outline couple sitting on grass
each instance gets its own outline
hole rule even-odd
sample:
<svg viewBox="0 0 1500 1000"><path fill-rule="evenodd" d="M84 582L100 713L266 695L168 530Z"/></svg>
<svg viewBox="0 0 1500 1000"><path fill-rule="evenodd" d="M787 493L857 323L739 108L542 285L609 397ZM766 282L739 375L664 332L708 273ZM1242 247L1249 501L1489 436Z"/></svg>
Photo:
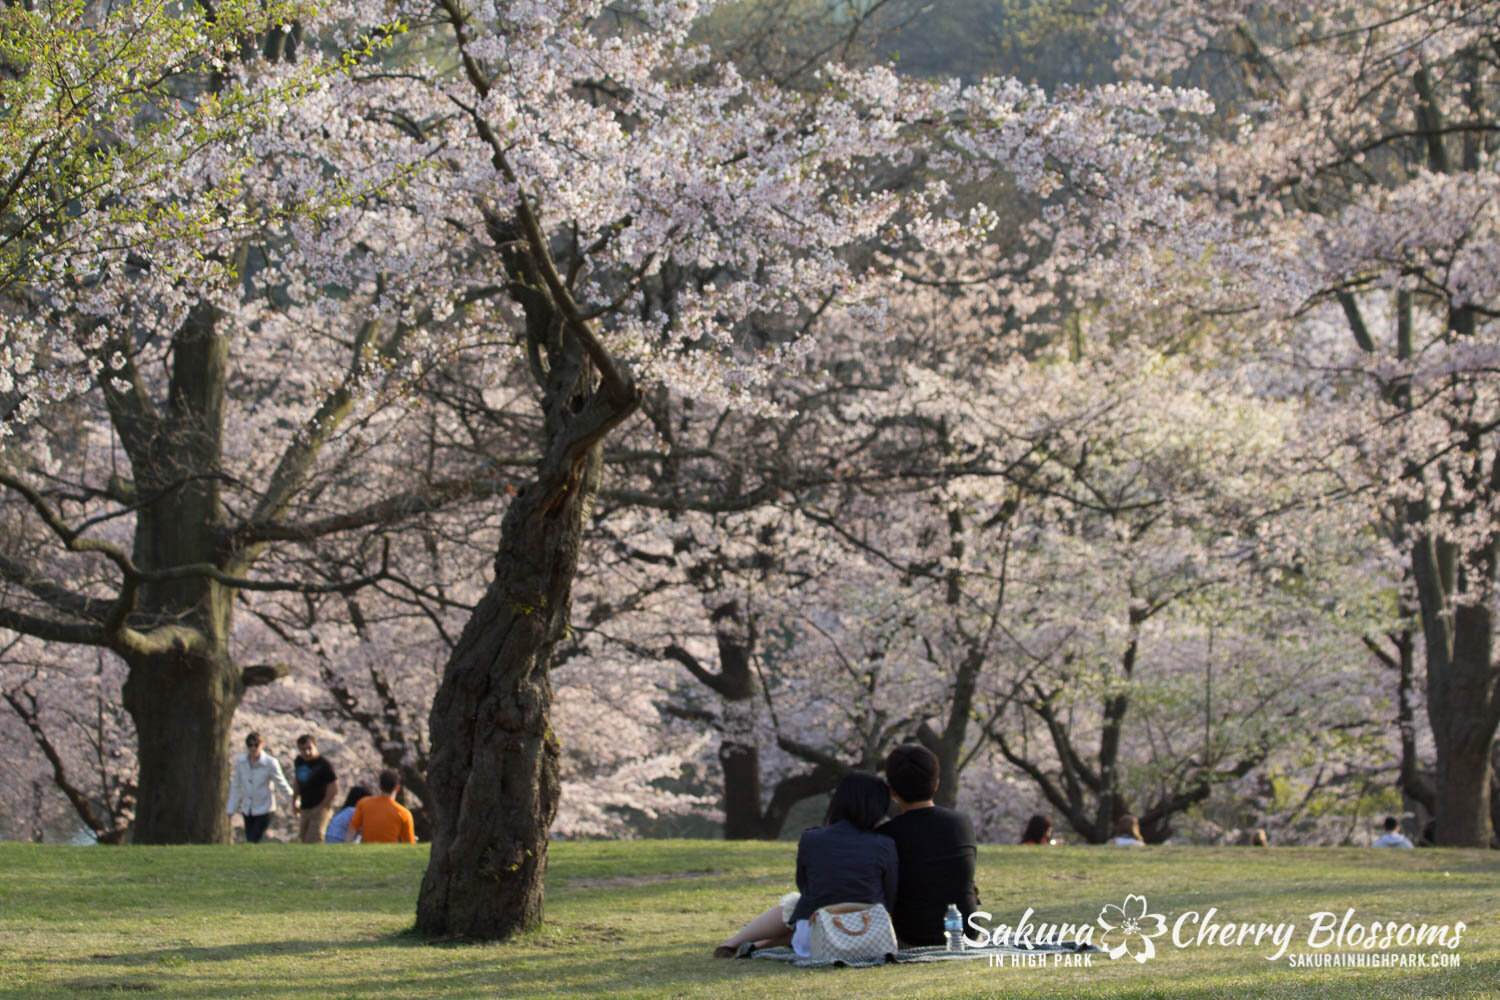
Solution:
<svg viewBox="0 0 1500 1000"><path fill-rule="evenodd" d="M850 772L833 793L823 826L805 830L799 841L796 864L797 889L714 949L715 957L743 956L761 947L790 945L799 957L809 957L809 919L818 909L846 904L884 904L901 944L909 946L944 944L943 916L951 903L958 906L965 920L980 906L973 878L977 848L971 822L964 814L933 804L939 781L938 757L919 744L903 744L891 752L885 764L887 779L865 772ZM885 819L892 802L900 815Z"/></svg>

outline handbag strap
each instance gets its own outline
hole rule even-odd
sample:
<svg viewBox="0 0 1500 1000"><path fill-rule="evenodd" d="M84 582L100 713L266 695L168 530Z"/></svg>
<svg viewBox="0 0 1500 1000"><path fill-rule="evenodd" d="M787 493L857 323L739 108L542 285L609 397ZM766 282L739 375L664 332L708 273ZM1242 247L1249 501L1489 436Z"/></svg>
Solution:
<svg viewBox="0 0 1500 1000"><path fill-rule="evenodd" d="M829 914L830 919L837 928L844 933L851 936L859 936L865 934L870 928L872 921L868 911L859 911L857 915L863 919L863 926L857 931L846 927L839 917L849 914Z"/></svg>

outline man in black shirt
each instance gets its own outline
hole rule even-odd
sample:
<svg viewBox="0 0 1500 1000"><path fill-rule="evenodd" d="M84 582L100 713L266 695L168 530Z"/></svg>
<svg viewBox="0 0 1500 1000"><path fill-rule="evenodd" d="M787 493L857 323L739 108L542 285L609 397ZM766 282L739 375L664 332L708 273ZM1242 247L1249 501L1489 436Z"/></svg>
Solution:
<svg viewBox="0 0 1500 1000"><path fill-rule="evenodd" d="M294 769L294 781L300 813L299 839L301 843L321 843L332 812L332 808L337 792L337 783L334 770L327 760L318 755L316 742L310 734L303 734L297 741L299 753Z"/></svg>
<svg viewBox="0 0 1500 1000"><path fill-rule="evenodd" d="M944 943L943 916L950 904L957 904L963 915L966 929L969 915L980 907L974 880L977 845L970 820L963 813L934 805L933 798L939 783L939 763L935 753L918 744L909 743L896 747L887 758L885 772L900 814L876 829L895 840L899 862L899 879L896 906L891 915L898 938L906 945L940 945Z"/></svg>

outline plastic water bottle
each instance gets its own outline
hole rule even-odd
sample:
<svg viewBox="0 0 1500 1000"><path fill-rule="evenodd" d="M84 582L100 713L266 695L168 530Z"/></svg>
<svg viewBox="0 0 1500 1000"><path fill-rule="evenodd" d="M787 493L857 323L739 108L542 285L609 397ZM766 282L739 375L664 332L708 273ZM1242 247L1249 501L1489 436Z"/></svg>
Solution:
<svg viewBox="0 0 1500 1000"><path fill-rule="evenodd" d="M962 915L956 904L950 904L944 915L943 923L946 948L949 952L963 950L964 944L962 921Z"/></svg>

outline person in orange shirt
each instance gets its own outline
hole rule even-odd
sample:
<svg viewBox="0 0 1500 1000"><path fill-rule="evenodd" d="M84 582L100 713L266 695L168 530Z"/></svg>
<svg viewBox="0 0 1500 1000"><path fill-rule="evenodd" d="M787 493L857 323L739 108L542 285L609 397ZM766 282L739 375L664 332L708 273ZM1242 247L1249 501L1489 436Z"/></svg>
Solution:
<svg viewBox="0 0 1500 1000"><path fill-rule="evenodd" d="M396 771L386 769L379 776L379 785L382 794L361 799L356 805L345 835L345 843L353 843L358 837L365 843L415 843L413 818L411 812L394 800L400 786Z"/></svg>

